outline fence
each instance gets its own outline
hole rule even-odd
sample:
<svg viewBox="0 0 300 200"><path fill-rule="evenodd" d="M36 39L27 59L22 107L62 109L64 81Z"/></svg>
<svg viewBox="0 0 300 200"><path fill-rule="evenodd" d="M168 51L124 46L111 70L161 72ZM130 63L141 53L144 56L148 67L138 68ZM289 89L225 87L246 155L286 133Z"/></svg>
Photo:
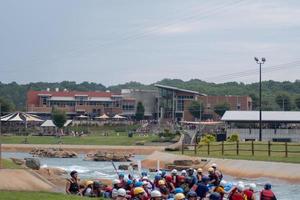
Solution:
<svg viewBox="0 0 300 200"><path fill-rule="evenodd" d="M280 156L284 157L295 156L300 156L300 143L292 143L284 142L286 143L276 142L257 142L253 141L247 142L221 142L206 143L192 144L194 145L186 144L182 144L182 155L186 151L193 152L195 156L199 154L204 155L235 156L254 156L258 155L269 156Z"/></svg>

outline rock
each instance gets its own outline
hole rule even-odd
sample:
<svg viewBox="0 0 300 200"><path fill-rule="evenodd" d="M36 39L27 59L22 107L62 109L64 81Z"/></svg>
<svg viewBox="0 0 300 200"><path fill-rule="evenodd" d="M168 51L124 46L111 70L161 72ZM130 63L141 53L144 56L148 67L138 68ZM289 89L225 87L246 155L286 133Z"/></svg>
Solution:
<svg viewBox="0 0 300 200"><path fill-rule="evenodd" d="M135 145L140 145L141 146L145 145L145 142L143 141L139 141L135 142Z"/></svg>
<svg viewBox="0 0 300 200"><path fill-rule="evenodd" d="M35 148L29 153L33 155L33 156L40 157L58 158L76 158L78 156L76 152L64 150L60 148Z"/></svg>
<svg viewBox="0 0 300 200"><path fill-rule="evenodd" d="M189 166L193 165L193 160L174 160L173 163L174 165L183 166Z"/></svg>
<svg viewBox="0 0 300 200"><path fill-rule="evenodd" d="M124 155L126 154L116 153L111 153L103 152L97 151L99 152L87 154L84 159L84 160L101 161L107 161L124 162L130 162L131 160L132 155L130 154Z"/></svg>
<svg viewBox="0 0 300 200"><path fill-rule="evenodd" d="M16 158L10 158L15 164L20 165L24 165L25 164L25 160Z"/></svg>
<svg viewBox="0 0 300 200"><path fill-rule="evenodd" d="M39 170L40 168L40 163L39 159L35 158L25 158L25 163L26 167L36 170Z"/></svg>
<svg viewBox="0 0 300 200"><path fill-rule="evenodd" d="M119 165L118 169L121 170L128 170L129 165Z"/></svg>

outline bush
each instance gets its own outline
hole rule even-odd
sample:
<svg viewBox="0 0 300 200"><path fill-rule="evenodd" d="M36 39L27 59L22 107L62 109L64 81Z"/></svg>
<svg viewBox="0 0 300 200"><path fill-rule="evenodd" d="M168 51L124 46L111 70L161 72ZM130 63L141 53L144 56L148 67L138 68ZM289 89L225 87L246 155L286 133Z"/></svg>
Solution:
<svg viewBox="0 0 300 200"><path fill-rule="evenodd" d="M233 134L227 138L227 142L236 142L240 140L239 135L237 134Z"/></svg>
<svg viewBox="0 0 300 200"><path fill-rule="evenodd" d="M203 143L217 142L216 141L216 137L215 136L210 134L206 134L206 135L202 137L200 142Z"/></svg>

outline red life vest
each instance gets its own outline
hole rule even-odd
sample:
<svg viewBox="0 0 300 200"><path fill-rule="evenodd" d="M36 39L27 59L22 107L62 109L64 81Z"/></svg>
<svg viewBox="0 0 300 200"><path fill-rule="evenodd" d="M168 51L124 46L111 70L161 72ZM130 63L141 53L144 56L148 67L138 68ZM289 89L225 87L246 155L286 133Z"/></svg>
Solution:
<svg viewBox="0 0 300 200"><path fill-rule="evenodd" d="M270 190L262 190L260 198L260 200L273 200L275 196L273 192Z"/></svg>
<svg viewBox="0 0 300 200"><path fill-rule="evenodd" d="M247 188L244 192L244 193L247 197L247 200L252 200L253 192L252 190L248 189Z"/></svg>
<svg viewBox="0 0 300 200"><path fill-rule="evenodd" d="M234 193L231 198L233 200L245 200L243 194L239 193Z"/></svg>

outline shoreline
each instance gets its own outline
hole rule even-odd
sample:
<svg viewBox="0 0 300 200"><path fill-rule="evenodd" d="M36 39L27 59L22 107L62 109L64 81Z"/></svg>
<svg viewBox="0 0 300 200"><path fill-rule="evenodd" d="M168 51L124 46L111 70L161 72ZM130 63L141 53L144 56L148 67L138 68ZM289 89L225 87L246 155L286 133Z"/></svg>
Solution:
<svg viewBox="0 0 300 200"><path fill-rule="evenodd" d="M165 146L122 146L90 145L68 145L64 144L60 145L46 144L2 144L2 152L29 152L34 148L62 148L66 150L73 151L77 153L88 153L100 150L103 151L108 152L112 152L116 153L126 151L126 153L129 153L143 155L148 155L156 151L164 151Z"/></svg>

